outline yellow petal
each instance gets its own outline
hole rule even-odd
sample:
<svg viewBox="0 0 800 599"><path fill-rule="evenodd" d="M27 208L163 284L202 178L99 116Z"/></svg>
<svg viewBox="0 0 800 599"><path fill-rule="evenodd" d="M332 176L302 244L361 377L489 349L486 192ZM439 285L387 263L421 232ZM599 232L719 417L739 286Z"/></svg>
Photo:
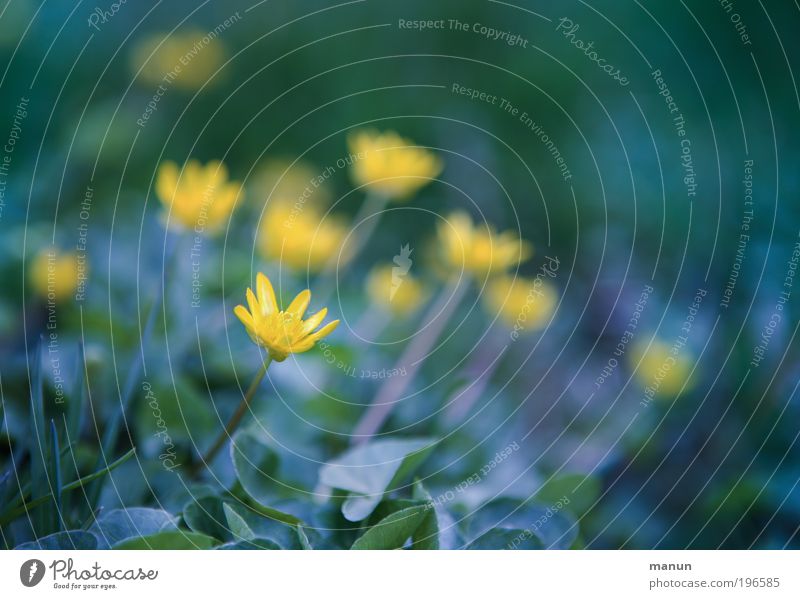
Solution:
<svg viewBox="0 0 800 599"><path fill-rule="evenodd" d="M310 301L311 296L310 291L307 289L298 294L285 311L298 319L302 319L303 315L304 315Z"/></svg>
<svg viewBox="0 0 800 599"><path fill-rule="evenodd" d="M315 341L308 338L292 345L290 349L292 353L302 353L307 351L311 349L314 345Z"/></svg>
<svg viewBox="0 0 800 599"><path fill-rule="evenodd" d="M251 329L254 327L254 321L252 316L243 305L237 305L234 309L234 313L249 331Z"/></svg>
<svg viewBox="0 0 800 599"><path fill-rule="evenodd" d="M327 308L324 308L319 311L305 320L303 324L302 329L303 334L308 334L312 332L324 319L327 313Z"/></svg>
<svg viewBox="0 0 800 599"><path fill-rule="evenodd" d="M254 319L261 315L261 310L258 302L254 294L249 287L246 292L246 298L251 316Z"/></svg>
<svg viewBox="0 0 800 599"><path fill-rule="evenodd" d="M261 306L262 314L268 315L279 311L274 290L272 285L268 277L262 273L258 273L257 278L257 287L258 299Z"/></svg>
<svg viewBox="0 0 800 599"><path fill-rule="evenodd" d="M323 327L318 331L308 336L307 339L315 342L333 332L338 325L340 321L338 320L334 320Z"/></svg>

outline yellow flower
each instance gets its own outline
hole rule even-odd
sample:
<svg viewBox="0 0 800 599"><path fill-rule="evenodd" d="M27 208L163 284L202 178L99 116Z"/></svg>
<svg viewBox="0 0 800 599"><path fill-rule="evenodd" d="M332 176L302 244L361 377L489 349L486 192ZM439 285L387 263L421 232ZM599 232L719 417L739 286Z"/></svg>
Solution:
<svg viewBox="0 0 800 599"><path fill-rule="evenodd" d="M312 348L317 341L331 333L338 326L339 320L332 321L315 332L314 331L322 322L328 312L326 307L303 321L303 318L311 298L310 290L305 290L298 294L285 311L280 311L271 282L263 273L258 273L256 283L256 295L249 287L246 294L249 311L242 305L235 306L234 313L244 325L252 340L258 345L267 349L271 358L279 362L285 360L289 354L305 352Z"/></svg>
<svg viewBox="0 0 800 599"><path fill-rule="evenodd" d="M446 265L450 270L462 268L480 280L490 275L503 273L525 261L533 255L532 244L520 239L513 231L496 232L490 227L474 227L471 218L464 212L457 212L450 215L447 220L438 224L438 233Z"/></svg>
<svg viewBox="0 0 800 599"><path fill-rule="evenodd" d="M204 166L195 160L190 160L181 171L174 162L166 161L159 168L155 186L157 195L169 212L166 217L170 226L179 229L189 229L199 233L207 231L211 233L219 232L223 228L233 211L242 186L237 182L228 180L227 168L220 161L211 161Z"/></svg>
<svg viewBox="0 0 800 599"><path fill-rule="evenodd" d="M31 284L35 292L42 297L47 298L52 294L55 299L69 297L76 289L79 282L79 277L82 273L77 255L73 253L61 253L54 249L42 251L35 257L32 263L29 274Z"/></svg>
<svg viewBox="0 0 800 599"><path fill-rule="evenodd" d="M332 260L340 259L340 265L349 259L349 255L343 252L340 258L340 252L348 231L342 222L331 216L325 217L309 204L279 200L273 200L268 203L261 225L259 237L259 248L266 258L280 261L291 268L302 271L317 272L323 269Z"/></svg>
<svg viewBox="0 0 800 599"><path fill-rule="evenodd" d="M629 361L631 368L635 369L635 375L649 397L674 397L680 394L681 390L688 390L691 386L690 374L692 370L692 360L685 348L679 348L673 351L673 346L666 342L656 339L634 343L629 353Z"/></svg>
<svg viewBox="0 0 800 599"><path fill-rule="evenodd" d="M194 29L170 33L160 32L149 35L135 43L131 56L130 64L134 74L139 72L138 79L152 86L174 87L195 91L210 80L217 81L220 77L218 71L225 61L226 53L223 42L217 37L209 38L206 32Z"/></svg>
<svg viewBox="0 0 800 599"><path fill-rule="evenodd" d="M548 323L554 312L559 297L554 287L542 278L526 278L503 275L490 280L487 284L482 295L485 306L493 316L497 314L503 322L516 331L534 331L540 329Z"/></svg>
<svg viewBox="0 0 800 599"><path fill-rule="evenodd" d="M374 268L368 275L366 287L367 293L372 302L398 315L407 315L415 312L427 295L424 290L422 284L408 272L403 273L401 268L390 265L382 265Z"/></svg>
<svg viewBox="0 0 800 599"><path fill-rule="evenodd" d="M370 190L394 200L407 199L441 173L442 161L430 151L416 146L410 141L393 132L358 131L349 137L348 143L353 162L352 167L352 176L357 184L366 186Z"/></svg>

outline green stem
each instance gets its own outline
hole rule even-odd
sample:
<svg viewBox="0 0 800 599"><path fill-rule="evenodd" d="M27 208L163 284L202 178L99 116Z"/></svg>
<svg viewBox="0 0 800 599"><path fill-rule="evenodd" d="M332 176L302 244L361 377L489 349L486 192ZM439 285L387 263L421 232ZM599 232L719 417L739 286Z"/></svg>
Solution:
<svg viewBox="0 0 800 599"><path fill-rule="evenodd" d="M201 462L195 465L192 473L196 475L202 464L209 464L238 427L243 417L249 409L252 400L272 361L272 357L267 357L262 366L251 383L245 395L233 415L232 415L224 429L217 438L215 442L202 458Z"/></svg>
<svg viewBox="0 0 800 599"><path fill-rule="evenodd" d="M371 238L390 199L386 195L368 192L364 201L352 221L357 228L355 234L351 235L349 243L349 258L354 260ZM315 298L323 306L333 294L336 288L337 263L338 255L332 255L315 283Z"/></svg>
<svg viewBox="0 0 800 599"><path fill-rule="evenodd" d="M367 442L378 433L396 406L402 399L403 394L434 347L445 326L456 311L469 285L469 281L461 281L457 278L442 290L437 299L430 307L421 321L428 324L407 346L395 365L395 369L405 369L404 376L387 378L380 388L357 424L351 438L351 445L359 445Z"/></svg>

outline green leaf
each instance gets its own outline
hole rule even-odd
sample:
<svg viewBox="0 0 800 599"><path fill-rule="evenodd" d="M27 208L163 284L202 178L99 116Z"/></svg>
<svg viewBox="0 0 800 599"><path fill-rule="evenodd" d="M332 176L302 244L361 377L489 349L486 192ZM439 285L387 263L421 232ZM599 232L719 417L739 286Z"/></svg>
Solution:
<svg viewBox="0 0 800 599"><path fill-rule="evenodd" d="M506 550L519 549L536 550L544 548L542 543L537 536L533 535L528 530L509 528L492 528L464 548L468 550Z"/></svg>
<svg viewBox="0 0 800 599"><path fill-rule="evenodd" d="M297 525L296 528L298 538L301 546L303 550L312 550L313 548L308 538L302 525Z"/></svg>
<svg viewBox="0 0 800 599"><path fill-rule="evenodd" d="M23 550L92 550L98 548L98 540L94 535L89 532L78 530L74 530L55 533L31 542L24 543L16 547L16 549Z"/></svg>
<svg viewBox="0 0 800 599"><path fill-rule="evenodd" d="M296 525L292 524L287 524L269 517L265 517L242 506L230 506L246 523L249 528L253 531L254 537L273 541L283 549L302 549L301 543L296 530Z"/></svg>
<svg viewBox="0 0 800 599"><path fill-rule="evenodd" d="M223 504L223 508L230 531L232 534L234 539L249 540L255 539L256 535L248 525L244 518L235 511L232 507L227 504Z"/></svg>
<svg viewBox="0 0 800 599"><path fill-rule="evenodd" d="M425 517L418 528L415 532L412 539L412 549L419 550L435 550L439 549L439 528L438 515L434 505L432 497L419 480L416 480L413 488L413 497L418 500L425 501L429 507Z"/></svg>
<svg viewBox="0 0 800 599"><path fill-rule="evenodd" d="M281 546L269 539L257 538L224 544L214 548L218 550L282 550Z"/></svg>
<svg viewBox="0 0 800 599"><path fill-rule="evenodd" d="M218 496L209 496L189 502L184 509L183 517L187 524L193 531L202 533L228 543L257 538L267 539L284 549L301 549L294 523L289 524L261 514L258 510L251 509L247 505L226 503Z"/></svg>
<svg viewBox="0 0 800 599"><path fill-rule="evenodd" d="M588 511L600 495L601 491L601 482L598 477L576 473L571 473L556 477L552 477L540 488L535 497L541 504L557 506L561 504L566 505L568 510L577 515L581 516Z"/></svg>
<svg viewBox="0 0 800 599"><path fill-rule="evenodd" d="M412 549L417 550L435 550L439 549L439 529L437 515L435 509L431 506L427 511L424 518L415 532L412 539Z"/></svg>
<svg viewBox="0 0 800 599"><path fill-rule="evenodd" d="M445 508L440 505L437 506L430 494L420 481L415 480L412 496L416 499L430 503L433 507L434 515L429 514L425 519L434 518L437 532L435 539L430 541L430 546L417 546L416 539L414 549L444 549L451 550L460 548L463 544L455 521ZM424 538L423 529L427 528L432 531L433 522L422 522L420 529L415 537L420 539Z"/></svg>
<svg viewBox="0 0 800 599"><path fill-rule="evenodd" d="M275 500L275 481L279 464L278 454L262 439L255 434L246 430L241 430L234 435L230 448L231 457L238 480L242 487L248 495L260 503L268 504Z"/></svg>
<svg viewBox="0 0 800 599"><path fill-rule="evenodd" d="M360 521L368 517L382 500L387 491L392 490L411 474L418 467L435 445L436 441L423 438L415 439L390 439L374 441L351 449L338 458L324 465L320 471L320 482L329 487L351 492L342 507L342 514L350 521Z"/></svg>
<svg viewBox="0 0 800 599"><path fill-rule="evenodd" d="M288 513L262 504L256 501L251 497L247 496L247 501L242 502L255 512L268 519L285 524L294 525L302 523L300 519L293 515Z"/></svg>
<svg viewBox="0 0 800 599"><path fill-rule="evenodd" d="M350 549L357 550L377 550L402 548L407 540L414 534L424 520L429 510L429 506L421 505L404 509L391 514L366 531L366 533L356 540Z"/></svg>
<svg viewBox="0 0 800 599"><path fill-rule="evenodd" d="M183 519L189 528L194 532L201 533L222 541L230 541L234 539L228 526L228 521L223 501L218 496L207 496L190 501L184 508L182 513Z"/></svg>
<svg viewBox="0 0 800 599"><path fill-rule="evenodd" d="M162 550L209 549L218 544L218 541L213 538L203 534L188 531L178 530L173 531L168 531L155 534L126 540L113 546L112 549L119 550Z"/></svg>
<svg viewBox="0 0 800 599"><path fill-rule="evenodd" d="M100 545L110 547L128 539L151 535L168 530L177 530L177 518L163 510L140 507L116 509L104 514L94 522L89 530L100 540Z"/></svg>
<svg viewBox="0 0 800 599"><path fill-rule="evenodd" d="M564 509L556 506L548 506L532 502L522 502L512 499L505 498L492 501L480 508L468 521L468 538L474 541L492 529L514 529L520 531L528 531L528 536L536 537L546 549L568 549L572 544L577 534L577 525Z"/></svg>

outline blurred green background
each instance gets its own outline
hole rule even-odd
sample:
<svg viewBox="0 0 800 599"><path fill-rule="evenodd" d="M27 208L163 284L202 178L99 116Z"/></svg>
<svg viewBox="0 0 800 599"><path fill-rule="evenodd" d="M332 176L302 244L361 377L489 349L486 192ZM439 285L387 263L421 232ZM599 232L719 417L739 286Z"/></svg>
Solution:
<svg viewBox="0 0 800 599"><path fill-rule="evenodd" d="M0 436L0 472L24 470L33 375L40 335L47 335L48 308L31 286L31 261L44 248L74 249L87 222L88 279L85 299L58 304L58 340L67 386L74 384L80 342L86 348L89 404L78 439L70 439L71 472L92 470L98 438L118 414L127 375L141 357L181 463L190 464L221 428L220 414L230 414L260 359L232 312L258 269L271 275L285 302L315 279L265 260L256 250L256 227L270 192L263 173L271 161L300 159L318 173L333 167L326 185L333 214L355 216L365 196L336 161L347 156L347 133L364 127L396 131L439 154L446 165L440 179L385 215L368 251L356 258L329 302L330 313L352 324L366 309L365 276L377 262L388 263L404 243L415 248L415 271L435 290L436 217L461 207L534 243L536 254L519 272L534 277L548 257L558 257L558 309L548 327L509 345L467 419L456 426L441 416L441 407L475 374L465 367L481 348L494 356L508 334L477 305L477 290L460 308L458 323L409 387L416 393L398 407L384 431L442 439L419 473L434 498L476 473L512 442L521 448L458 499L456 513L469 513L493 497L529 498L566 472L590 482L568 489L581 546L593 548L798 548L799 505L797 296L789 277L800 226L798 198L798 6L789 2L661 2L348 2L339 4L316 1L122 3L112 15L110 3L59 4L9 0L0 15L0 140L17 128L0 207L0 374L4 421ZM378 387L374 381L343 376L315 350L272 370L256 409L283 464L272 492L277 500L306 499L318 482L318 467L348 447L348 436ZM166 237L153 184L160 162L221 159L246 189L225 235L202 242L202 306L191 310L191 240ZM175 511L194 491L162 466L153 415L139 382L113 447L116 455L136 445L138 455L108 476L100 503L106 508L143 505ZM637 343L657 339L673 347L690 312L694 320L679 359L692 377L645 406L640 404L658 366L627 351L600 386L596 383L625 332L645 286L653 287L634 333ZM404 345L373 345L342 326L330 340L339 357L359 368L388 368ZM140 349L140 335L162 279L168 284L151 340ZM573 40L593 41L596 53L630 79L624 86L601 70ZM453 92L454 83L507 100L519 113ZM383 340L397 340L420 325L416 316L390 323ZM475 23L521 36L525 47L485 37ZM688 138L696 190L689 196L682 151ZM403 29L399 20L444 20L443 29ZM542 135L552 138L572 174L566 181ZM228 485L233 474L223 459L209 488ZM659 70L678 110L671 114L652 72ZM162 77L189 52L195 54L170 83ZM34 538L30 525L16 523L15 541ZM766 326L770 330L762 361L752 364ZM752 204L745 195L748 159L752 161ZM57 387L45 367L46 397L53 398ZM523 111L543 128L537 133L519 119ZM175 243L175 259L165 272L165 248ZM679 137L673 117L684 116L686 137ZM568 38L562 17L579 26ZM468 31L450 28L451 18L468 24ZM216 29L214 42L195 44ZM703 300L691 311L698 288Z"/></svg>

